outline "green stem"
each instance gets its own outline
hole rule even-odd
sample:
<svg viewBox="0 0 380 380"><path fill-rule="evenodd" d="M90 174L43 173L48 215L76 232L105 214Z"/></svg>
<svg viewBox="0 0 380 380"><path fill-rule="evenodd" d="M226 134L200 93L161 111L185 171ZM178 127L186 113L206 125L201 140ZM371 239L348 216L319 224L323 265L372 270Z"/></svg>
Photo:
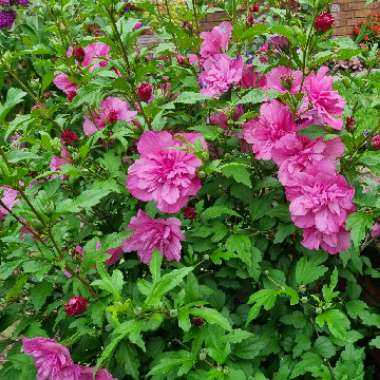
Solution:
<svg viewBox="0 0 380 380"><path fill-rule="evenodd" d="M121 36L118 30L115 18L113 12L113 7L111 10L105 7L107 13L109 17L114 36L121 52L123 57L123 59L126 65L129 76L129 80L132 85L132 94L129 94L133 101L137 102L139 106L140 111L146 123L151 130L152 128L151 121L147 116L140 100L136 95L136 85L135 80L132 75L132 67L128 57L128 53L124 44L122 41Z"/></svg>

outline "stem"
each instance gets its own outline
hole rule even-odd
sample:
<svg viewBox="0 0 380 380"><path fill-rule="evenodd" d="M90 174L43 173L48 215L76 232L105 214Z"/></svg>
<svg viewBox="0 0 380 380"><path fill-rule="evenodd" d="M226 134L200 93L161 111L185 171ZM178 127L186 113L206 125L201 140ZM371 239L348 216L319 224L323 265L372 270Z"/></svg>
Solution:
<svg viewBox="0 0 380 380"><path fill-rule="evenodd" d="M198 35L200 31L199 24L198 15L196 7L195 0L192 0L192 4L194 20L195 25L197 33Z"/></svg>
<svg viewBox="0 0 380 380"><path fill-rule="evenodd" d="M41 237L35 230L19 217L10 209L6 206L2 200L0 198L0 204L9 214L10 215L23 226L29 230L27 231L30 231L36 240L40 241L44 246L48 248L48 247Z"/></svg>
<svg viewBox="0 0 380 380"><path fill-rule="evenodd" d="M118 44L120 49L129 74L129 78L128 78L132 85L132 94L129 94L133 100L138 103L140 111L142 115L150 130L152 129L151 121L147 116L140 100L136 95L136 85L135 80L132 75L132 67L128 57L128 53L122 41L121 36L118 30L114 16L113 11L113 7L111 10L105 7L107 13L109 17L114 36Z"/></svg>
<svg viewBox="0 0 380 380"><path fill-rule="evenodd" d="M39 99L29 87L18 77L17 73L12 70L11 67L5 64L4 65L5 67L8 72L12 77L12 78L16 80L23 89L31 96L33 100L37 103L39 102Z"/></svg>
<svg viewBox="0 0 380 380"><path fill-rule="evenodd" d="M305 43L305 48L303 53L302 72L302 80L299 93L300 92L301 94L303 87L306 76L306 69L307 59L310 41L312 36L313 26L314 21L317 14L317 13L318 12L314 11L311 23L308 30L306 44Z"/></svg>
<svg viewBox="0 0 380 380"><path fill-rule="evenodd" d="M168 0L165 0L165 4L166 10L169 20L170 25L173 27L174 27L174 25L171 14L170 9L168 2ZM178 46L177 44L176 37L173 31L168 32L172 35L173 40L175 47L176 45L176 50L178 50Z"/></svg>

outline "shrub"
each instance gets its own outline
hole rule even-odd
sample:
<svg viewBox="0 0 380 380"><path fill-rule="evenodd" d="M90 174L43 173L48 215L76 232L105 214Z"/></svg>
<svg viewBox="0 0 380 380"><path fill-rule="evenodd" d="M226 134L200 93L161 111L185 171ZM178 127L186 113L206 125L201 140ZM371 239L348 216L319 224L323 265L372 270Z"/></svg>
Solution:
<svg viewBox="0 0 380 380"><path fill-rule="evenodd" d="M49 0L18 9L14 26L1 30L0 189L0 322L2 359L0 378L5 379L214 379L359 379L376 377L376 363L370 360L379 347L379 297L375 290L378 272L379 202L379 74L371 70L364 76L331 77L325 62L361 56L372 70L376 63L376 45L367 55L349 38L331 38L331 16L326 2L303 1L301 5L276 3L252 4L236 1L225 2L225 19L211 30L201 32L207 14L221 11L221 3L209 8L205 3L189 2L174 9L166 2L164 13L149 2ZM16 5L3 3L2 8L14 11Z"/></svg>

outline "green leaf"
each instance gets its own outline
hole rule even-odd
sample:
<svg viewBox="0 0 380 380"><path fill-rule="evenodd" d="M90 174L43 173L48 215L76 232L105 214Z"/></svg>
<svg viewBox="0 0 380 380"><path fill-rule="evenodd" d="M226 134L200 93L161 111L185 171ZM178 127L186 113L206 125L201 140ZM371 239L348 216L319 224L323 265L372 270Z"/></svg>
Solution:
<svg viewBox="0 0 380 380"><path fill-rule="evenodd" d="M315 340L314 344L314 348L317 353L323 357L328 359L333 357L336 353L336 349L332 342L326 337L324 336L320 336Z"/></svg>
<svg viewBox="0 0 380 380"><path fill-rule="evenodd" d="M251 90L239 100L238 104L258 104L262 103L265 97L265 92L259 89L253 89Z"/></svg>
<svg viewBox="0 0 380 380"><path fill-rule="evenodd" d="M277 298L279 294L279 291L274 289L262 289L257 292L251 295L248 301L248 304L254 304L250 310L246 324L247 324L258 316L260 312L262 307L267 311L273 308L276 302Z"/></svg>
<svg viewBox="0 0 380 380"><path fill-rule="evenodd" d="M317 255L310 257L303 257L297 262L296 267L296 283L299 285L306 285L311 283L315 281L324 275L328 269L327 267L319 264L326 259L326 254L322 257Z"/></svg>
<svg viewBox="0 0 380 380"><path fill-rule="evenodd" d="M52 284L49 282L45 281L43 282L38 284L33 287L30 292L30 299L36 311L39 311L41 308L45 303L48 297L52 294L54 289Z"/></svg>
<svg viewBox="0 0 380 380"><path fill-rule="evenodd" d="M172 352L167 352L163 355L157 360L158 364L154 365L147 375L148 376L163 375L168 376L173 370L178 369L177 372L181 371L182 375L186 373L190 370L193 365L194 361L193 355L190 352L183 350ZM180 376L178 372L179 377Z"/></svg>
<svg viewBox="0 0 380 380"><path fill-rule="evenodd" d="M368 310L368 305L364 302L360 300L351 300L345 304L346 309L349 316L354 319L361 316L362 315Z"/></svg>
<svg viewBox="0 0 380 380"><path fill-rule="evenodd" d="M221 170L224 175L229 178L231 177L237 182L245 185L250 188L252 188L251 177L250 179L250 174L246 166L246 165L236 162L232 162L224 165L220 167Z"/></svg>
<svg viewBox="0 0 380 380"><path fill-rule="evenodd" d="M27 94L23 91L17 88L10 88L7 93L6 100L4 104L0 104L0 123L4 122L5 119L11 110L17 105L23 101L23 99Z"/></svg>
<svg viewBox="0 0 380 380"><path fill-rule="evenodd" d="M132 333L136 334L140 334L142 330L142 323L144 322L131 320L122 323L115 329L111 337L111 341L104 347L100 356L96 363L96 369L99 369L102 365L112 354L115 349L121 341Z"/></svg>
<svg viewBox="0 0 380 380"><path fill-rule="evenodd" d="M214 206L207 208L202 214L202 218L206 220L213 219L223 216L227 215L230 216L241 217L237 212L232 209L229 208L224 206Z"/></svg>
<svg viewBox="0 0 380 380"><path fill-rule="evenodd" d="M327 134L327 131L322 127L317 125L313 125L298 131L298 133L299 135L308 137L312 139L314 139L318 138Z"/></svg>
<svg viewBox="0 0 380 380"><path fill-rule="evenodd" d="M139 380L140 378L139 372L140 362L140 357L136 349L132 345L125 343L120 345L115 355L118 362L123 368L125 372L125 374L131 376L135 380Z"/></svg>
<svg viewBox="0 0 380 380"><path fill-rule="evenodd" d="M302 360L297 363L293 369L290 379L292 379L310 372L315 378L321 378L325 380L330 380L331 378L329 370L323 363L322 359L315 353L307 352L302 356Z"/></svg>
<svg viewBox="0 0 380 380"><path fill-rule="evenodd" d="M369 345L370 345L378 349L380 349L380 336L375 337L377 338L372 339L369 343Z"/></svg>
<svg viewBox="0 0 380 380"><path fill-rule="evenodd" d="M103 264L97 263L97 271L101 278L100 280L96 280L92 282L92 286L96 286L105 291L113 295L114 299L118 301L121 300L121 291L123 287L124 283L123 275L121 271L117 269L113 271L112 276L109 275L105 268Z"/></svg>
<svg viewBox="0 0 380 380"><path fill-rule="evenodd" d="M332 272L329 285L325 284L322 288L322 293L324 298L327 303L329 303L335 298L339 295L339 292L335 292L334 290L337 285L338 281L338 272L337 268L334 268L333 272Z"/></svg>
<svg viewBox="0 0 380 380"><path fill-rule="evenodd" d="M318 315L316 319L316 323L322 328L326 323L330 331L333 336L344 341L349 341L348 334L348 330L350 327L350 322L346 315L337 309L332 309Z"/></svg>
<svg viewBox="0 0 380 380"><path fill-rule="evenodd" d="M291 235L296 231L296 226L295 228L294 224L280 224L277 229L274 240L274 244L282 243L287 237Z"/></svg>
<svg viewBox="0 0 380 380"><path fill-rule="evenodd" d="M29 151L19 150L13 150L7 153L7 158L8 162L13 163L17 163L21 161L33 160L37 160L41 158L40 156L34 153Z"/></svg>
<svg viewBox="0 0 380 380"><path fill-rule="evenodd" d="M347 228L351 231L351 236L355 247L360 247L361 243L366 235L366 231L372 226L373 222L373 216L361 211L352 214L348 218L346 224Z"/></svg>
<svg viewBox="0 0 380 380"><path fill-rule="evenodd" d="M225 330L230 331L232 330L232 328L229 321L221 314L217 311L217 310L205 307L200 307L202 308L193 308L189 311L192 315L200 317L207 321L210 324L215 324L219 326Z"/></svg>
<svg viewBox="0 0 380 380"><path fill-rule="evenodd" d="M151 261L150 262L149 267L151 275L152 275L153 283L155 283L160 279L162 260L162 256L158 250L154 250Z"/></svg>
<svg viewBox="0 0 380 380"><path fill-rule="evenodd" d="M183 92L175 99L175 103L188 104L194 104L198 102L210 100L211 98L207 96L197 92Z"/></svg>
<svg viewBox="0 0 380 380"><path fill-rule="evenodd" d="M77 207L85 209L89 209L94 206L98 204L101 200L103 198L108 195L111 191L111 190L102 188L104 189L92 190L87 190L83 192L76 198L74 202L76 207Z"/></svg>
<svg viewBox="0 0 380 380"><path fill-rule="evenodd" d="M170 291L180 284L185 277L193 270L193 267L184 267L184 268L172 270L171 272L164 275L155 283L153 285L150 292L145 301L146 305L154 305L158 304L163 296Z"/></svg>

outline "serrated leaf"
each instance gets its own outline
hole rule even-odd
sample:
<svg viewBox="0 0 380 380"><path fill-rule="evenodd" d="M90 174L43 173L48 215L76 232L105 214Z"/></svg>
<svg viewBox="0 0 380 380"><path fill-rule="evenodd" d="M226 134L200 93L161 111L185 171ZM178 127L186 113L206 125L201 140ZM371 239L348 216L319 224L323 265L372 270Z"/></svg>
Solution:
<svg viewBox="0 0 380 380"><path fill-rule="evenodd" d="M361 243L366 235L366 231L372 226L373 222L373 216L368 214L364 212L358 211L360 212L352 213L348 218L346 224L347 228L351 231L351 235L353 243L355 247L360 247Z"/></svg>
<svg viewBox="0 0 380 380"><path fill-rule="evenodd" d="M252 189L251 177L250 179L250 174L246 166L240 163L236 162L232 162L224 165L220 167L220 169L225 176L229 178L231 177L237 182L243 184L248 187Z"/></svg>
<svg viewBox="0 0 380 380"><path fill-rule="evenodd" d="M313 258L302 257L296 264L296 283L300 285L302 284L305 285L309 284L315 281L324 275L328 269L326 266L320 265L318 261Z"/></svg>
<svg viewBox="0 0 380 380"><path fill-rule="evenodd" d="M175 103L188 104L194 104L198 102L210 100L210 97L207 96L197 92L183 92L175 99Z"/></svg>
<svg viewBox="0 0 380 380"><path fill-rule="evenodd" d="M229 216L241 217L237 212L232 209L229 208L224 206L214 206L207 208L202 214L202 218L206 220L218 218L219 217L228 215Z"/></svg>
<svg viewBox="0 0 380 380"><path fill-rule="evenodd" d="M47 299L52 293L54 289L52 284L49 282L45 281L43 282L38 284L33 287L30 292L30 299L35 309L35 310L39 311L41 308L45 303Z"/></svg>
<svg viewBox="0 0 380 380"><path fill-rule="evenodd" d="M292 224L280 224L277 229L274 240L274 244L282 243L285 239L296 231L296 227Z"/></svg>
<svg viewBox="0 0 380 380"><path fill-rule="evenodd" d="M370 345L378 349L380 349L380 336L375 337L377 338L372 339L369 343L369 345Z"/></svg>
<svg viewBox="0 0 380 380"><path fill-rule="evenodd" d="M332 342L326 337L324 336L320 336L315 340L314 344L314 348L316 352L320 355L325 358L330 358L336 355L336 349Z"/></svg>
<svg viewBox="0 0 380 380"><path fill-rule="evenodd" d="M344 341L348 341L348 331L350 327L350 322L346 315L337 309L331 309L317 316L316 323L322 328L326 323L330 331L333 336Z"/></svg>
<svg viewBox="0 0 380 380"><path fill-rule="evenodd" d="M4 122L5 119L9 113L14 107L22 102L24 97L28 94L27 93L17 88L10 88L7 93L6 99L4 103L5 104L0 104L0 123Z"/></svg>

